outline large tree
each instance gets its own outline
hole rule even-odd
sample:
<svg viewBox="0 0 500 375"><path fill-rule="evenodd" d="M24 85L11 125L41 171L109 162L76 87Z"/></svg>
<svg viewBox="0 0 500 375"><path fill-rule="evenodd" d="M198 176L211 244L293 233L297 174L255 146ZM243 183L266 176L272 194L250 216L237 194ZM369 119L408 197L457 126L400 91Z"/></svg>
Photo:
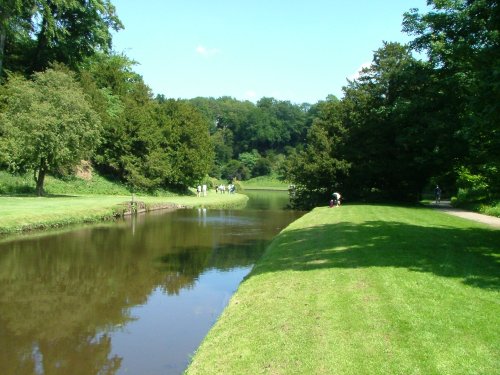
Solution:
<svg viewBox="0 0 500 375"><path fill-rule="evenodd" d="M3 0L0 9L0 76L4 67L10 70L21 71L29 73L35 71L43 71L53 62L60 62L74 68L86 57L92 55L98 51L110 51L112 38L111 30L117 31L123 27L110 0Z"/></svg>
<svg viewBox="0 0 500 375"><path fill-rule="evenodd" d="M17 75L10 77L2 92L2 101L5 109L0 114L0 143L4 160L13 172L33 171L38 195L42 195L46 173L60 173L73 167L82 159L90 157L91 152L98 143L100 130L100 121L83 92L71 73L50 69L42 73L36 73L30 81Z"/></svg>
<svg viewBox="0 0 500 375"><path fill-rule="evenodd" d="M482 181L485 188L481 196L489 195L491 199L500 196L500 106L500 4L498 0L429 0L428 4L433 7L428 13L420 13L416 8L404 15L404 30L415 37L411 45L414 50L425 53L428 61L433 70L430 78L436 81L435 92L447 98L441 104L453 117L444 120L443 128L448 128L447 133L467 146L465 152L461 149L456 153L451 152L446 156L454 161L453 170L459 174L458 179L466 182L469 176L476 176L469 181Z"/></svg>
<svg viewBox="0 0 500 375"><path fill-rule="evenodd" d="M454 113L443 112L442 105L445 98L435 91L436 86L429 76L429 69L426 64L415 60L407 48L397 43L384 43L383 47L375 51L372 64L363 70L359 78L349 83L344 89L345 124L348 134L345 156L352 164L351 175L346 187L354 195L365 197L377 195L385 198L408 199L417 199L428 179L438 171L449 166L448 159L450 148L459 146L460 142L447 130L451 128L441 129L444 116L453 124Z"/></svg>
<svg viewBox="0 0 500 375"><path fill-rule="evenodd" d="M293 200L295 205L299 207L308 207L320 202L327 202L329 196L336 190L341 189L349 172L350 163L343 158L342 151L346 138L346 131L343 121L343 112L342 103L335 98L318 103L315 109L316 116L307 136L307 144L304 149L292 153L287 162L286 171L286 178L296 185L296 193Z"/></svg>

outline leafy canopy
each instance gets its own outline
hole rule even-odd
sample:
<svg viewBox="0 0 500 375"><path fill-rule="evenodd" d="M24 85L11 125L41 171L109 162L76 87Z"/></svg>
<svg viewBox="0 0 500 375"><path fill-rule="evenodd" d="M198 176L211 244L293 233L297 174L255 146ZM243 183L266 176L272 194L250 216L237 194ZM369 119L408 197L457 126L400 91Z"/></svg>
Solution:
<svg viewBox="0 0 500 375"><path fill-rule="evenodd" d="M38 194L43 194L43 179L46 173L61 174L75 166L83 158L87 158L98 143L101 128L99 118L88 102L81 88L74 78L72 73L50 69L45 72L34 74L33 79L29 80L19 76L11 76L2 93L2 101L5 105L5 112L0 114L0 129L2 153L4 161L12 171L18 172L31 170L35 172Z"/></svg>

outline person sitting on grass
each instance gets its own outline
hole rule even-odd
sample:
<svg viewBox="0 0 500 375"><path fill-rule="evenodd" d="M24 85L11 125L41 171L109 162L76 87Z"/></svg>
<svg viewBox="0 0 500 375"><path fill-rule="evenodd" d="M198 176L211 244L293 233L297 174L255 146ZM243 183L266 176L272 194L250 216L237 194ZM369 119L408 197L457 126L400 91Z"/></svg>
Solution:
<svg viewBox="0 0 500 375"><path fill-rule="evenodd" d="M335 206L338 207L340 206L341 202L341 197L340 193L336 192L333 193L333 198Z"/></svg>

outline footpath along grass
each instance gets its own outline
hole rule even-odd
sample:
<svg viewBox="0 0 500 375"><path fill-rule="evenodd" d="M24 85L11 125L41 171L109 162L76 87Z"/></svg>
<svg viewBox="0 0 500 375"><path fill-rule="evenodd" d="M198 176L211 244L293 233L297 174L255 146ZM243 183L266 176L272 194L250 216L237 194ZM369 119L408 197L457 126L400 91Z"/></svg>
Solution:
<svg viewBox="0 0 500 375"><path fill-rule="evenodd" d="M113 196L93 195L91 196L78 196L34 197L0 197L0 233L11 233L17 231L61 226L75 223L94 222L113 218L117 212L123 211L122 203L131 201L131 196ZM209 192L207 197L185 196L166 197L136 196L135 200L144 202L148 206L166 203L171 203L176 205L192 207L221 208L244 206L248 198L240 194L215 194L215 192Z"/></svg>
<svg viewBox="0 0 500 375"><path fill-rule="evenodd" d="M317 208L290 225L275 239L247 278L241 285L220 318L195 354L186 374L462 374L498 374L500 367L500 277L499 257L500 231L429 209L366 205L354 205L337 208Z"/></svg>

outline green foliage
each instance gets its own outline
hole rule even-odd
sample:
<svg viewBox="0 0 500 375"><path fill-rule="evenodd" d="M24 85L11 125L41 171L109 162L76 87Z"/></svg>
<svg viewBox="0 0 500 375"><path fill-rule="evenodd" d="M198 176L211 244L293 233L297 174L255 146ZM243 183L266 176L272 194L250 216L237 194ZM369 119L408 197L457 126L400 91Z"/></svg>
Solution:
<svg viewBox="0 0 500 375"><path fill-rule="evenodd" d="M43 192L44 177L48 173L59 174L71 169L82 159L88 158L98 142L101 128L99 118L89 104L81 88L70 73L50 69L45 72L35 74L32 81L18 76L11 76L5 87L3 100L6 104L5 112L1 114L0 120L3 154L6 162L12 172L34 171L37 184L37 192L40 196Z"/></svg>
<svg viewBox="0 0 500 375"><path fill-rule="evenodd" d="M460 147L448 147L447 158L454 161L450 170L465 168L473 174L484 177L484 182L489 185L488 194L493 197L500 197L500 179L498 169L500 162L500 129L498 125L500 121L500 78L500 34L498 28L500 21L499 1L482 0L472 1L441 1L433 0L428 3L433 6L434 10L424 14L414 10L405 15L403 24L405 31L417 37L410 43L414 50L426 53L433 70L431 77L435 79L435 92L440 93L447 99L441 103L443 110L450 116L442 118L442 128L456 141L460 141Z"/></svg>
<svg viewBox="0 0 500 375"><path fill-rule="evenodd" d="M240 153L240 154L238 158L244 166L245 165L249 170L253 170L253 169L257 163L257 162L261 157L261 156L258 151L254 149L250 152L246 152Z"/></svg>
<svg viewBox="0 0 500 375"><path fill-rule="evenodd" d="M490 189L488 182L485 176L481 174L475 174L471 173L469 169L465 167L460 167L457 173L458 176L457 180L457 184L459 187L458 194L457 198L461 201L482 201L488 199L488 193Z"/></svg>
<svg viewBox="0 0 500 375"><path fill-rule="evenodd" d="M115 12L115 8L109 0L80 1L52 0L6 0L2 6L2 13L0 13L0 39L5 39L5 45L0 45L0 75L2 68L3 56L9 57L5 59L5 69L26 72L42 71L46 69L54 62L64 63L74 69L84 58L92 55L98 50L108 52L111 48L111 30L117 31L123 27Z"/></svg>
<svg viewBox="0 0 500 375"><path fill-rule="evenodd" d="M480 0L474 2L456 1L428 1L434 9L425 15L413 10L405 15L404 26L406 31L417 36L407 47L396 43L386 43L374 53L372 64L362 71L359 78L349 83L344 89L344 99L331 101L337 106L338 118L324 118L324 110L321 103L310 108L309 113L312 125L305 149L289 157L285 174L289 180L297 184L298 201L303 202L315 196L320 197L335 188L344 189L349 198L378 199L419 200L424 187L432 180L443 181L445 190L453 192L460 188L458 200L493 201L500 195L500 163L499 108L500 86L495 78L499 70L500 35L498 31L498 3ZM417 60L411 55L414 51L427 53L428 60ZM324 129L335 124L340 131L332 133ZM345 161L345 168L332 164L332 160ZM343 174L336 175L331 172L343 170ZM332 134L338 135L340 140L333 139Z"/></svg>
<svg viewBox="0 0 500 375"><path fill-rule="evenodd" d="M272 164L270 160L266 158L259 158L256 163L252 169L252 176L254 177L267 175L271 174L272 170Z"/></svg>
<svg viewBox="0 0 500 375"><path fill-rule="evenodd" d="M30 195L35 193L35 189L33 185L33 180L32 176L27 174L23 175L14 175L5 171L0 171L0 195Z"/></svg>
<svg viewBox="0 0 500 375"><path fill-rule="evenodd" d="M84 179L74 176L70 176L58 179L50 176L47 178L46 187L47 194L58 195L82 194L89 195L125 195L127 196L131 194L130 190L125 186L115 181L111 181L94 173L91 179Z"/></svg>
<svg viewBox="0 0 500 375"><path fill-rule="evenodd" d="M242 162L233 159L228 162L222 169L222 177L227 180L231 180L235 179L240 180L246 180L251 177L251 172Z"/></svg>
<svg viewBox="0 0 500 375"><path fill-rule="evenodd" d="M348 141L345 151L346 157L352 164L351 174L347 185L347 191L354 196L371 199L376 197L404 200L418 200L420 193L431 176L447 167L445 163L448 159L445 152L450 141L450 135L442 133L436 122L439 118L438 109L428 107L426 100L430 96L435 96L433 85L420 78L429 72L425 64L415 60L407 48L396 43L385 43L383 47L375 52L372 64L362 72L359 79L350 83L344 90L345 121L348 132Z"/></svg>
<svg viewBox="0 0 500 375"><path fill-rule="evenodd" d="M207 174L214 160L214 151L209 136L208 126L199 113L191 104L181 101L170 100L161 105L160 108L168 118L170 125L169 129L162 129L164 133L169 132L170 137L165 139L164 144L170 152L169 158L173 166L172 174L164 179L167 184L187 186L191 186L201 178Z"/></svg>
<svg viewBox="0 0 500 375"><path fill-rule="evenodd" d="M130 195L131 193L127 187L115 181L111 181L94 173L90 179L84 179L71 175L58 178L51 176L46 176L45 187L46 193L50 195L69 195L73 194L100 195ZM29 174L21 174L13 175L4 171L0 171L0 194L5 195L30 195L34 193L35 189L33 185L33 177Z"/></svg>
<svg viewBox="0 0 500 375"><path fill-rule="evenodd" d="M93 157L96 167L102 174L113 176L127 183L136 191L146 191L151 192L164 189L184 190L195 183L209 172L213 164L214 153L207 121L195 108L186 101L167 100L163 96L153 101L150 89L143 81L141 77L132 71L133 62L121 55L109 55L99 54L81 64L81 77L83 84L99 113L103 123L103 141Z"/></svg>
<svg viewBox="0 0 500 375"><path fill-rule="evenodd" d="M247 101L243 102L228 97L216 98L197 98L190 100L202 113L212 127L211 132L216 154L216 161L218 165L222 165L232 159L240 159L241 154L251 153L255 151L263 155L271 151L282 152L285 148L294 147L303 142L309 125L307 118L307 112L310 106L305 104L297 105L287 101L279 101L273 98L262 98L256 105ZM253 166L246 166L252 170Z"/></svg>
<svg viewBox="0 0 500 375"><path fill-rule="evenodd" d="M326 201L333 191L341 189L344 180L349 171L350 165L348 161L344 159L341 152L345 138L346 130L342 121L342 110L341 103L337 101L329 101L318 104L317 115L308 133L306 149L291 154L287 162L285 178L296 185L296 194L291 198L294 203L303 207L310 207L322 201Z"/></svg>

